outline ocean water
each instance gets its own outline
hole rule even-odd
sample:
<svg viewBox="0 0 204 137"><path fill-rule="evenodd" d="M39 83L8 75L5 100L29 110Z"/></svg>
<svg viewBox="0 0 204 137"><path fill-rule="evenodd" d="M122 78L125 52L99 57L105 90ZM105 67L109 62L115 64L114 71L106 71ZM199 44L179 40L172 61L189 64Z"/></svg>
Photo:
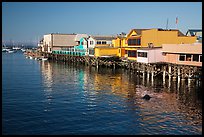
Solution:
<svg viewBox="0 0 204 137"><path fill-rule="evenodd" d="M202 135L202 95L201 91L202 83L197 81L191 84L184 82L168 82L164 83L158 78L152 81L139 77L135 74L126 70L120 69L113 70L109 68L99 68L99 70L94 68L78 64L49 61L39 61L26 58L21 52L11 54L7 53L2 53L2 134L5 135L66 135L162 135ZM153 97L148 101L141 99L142 96L147 93Z"/></svg>

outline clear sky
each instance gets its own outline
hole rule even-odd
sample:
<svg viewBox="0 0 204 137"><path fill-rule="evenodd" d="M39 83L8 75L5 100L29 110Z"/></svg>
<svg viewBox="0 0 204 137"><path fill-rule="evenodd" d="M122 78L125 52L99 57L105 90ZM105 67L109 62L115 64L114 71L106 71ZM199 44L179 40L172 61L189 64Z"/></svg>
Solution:
<svg viewBox="0 0 204 137"><path fill-rule="evenodd" d="M185 33L189 29L202 29L202 2L2 2L2 40L5 41L13 40L14 41L36 41L40 38L45 34L57 32L62 33L85 33L91 35L99 34L102 35L113 35L118 34L122 32L129 33L130 29L143 28L161 28L166 29L167 19L168 17L168 29L176 29L176 18L178 15L178 29Z"/></svg>

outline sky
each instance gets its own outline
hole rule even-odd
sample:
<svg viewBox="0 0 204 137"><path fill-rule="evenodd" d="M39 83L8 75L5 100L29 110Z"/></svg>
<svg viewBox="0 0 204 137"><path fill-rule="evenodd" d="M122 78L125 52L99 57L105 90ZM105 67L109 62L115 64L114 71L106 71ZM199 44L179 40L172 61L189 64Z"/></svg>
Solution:
<svg viewBox="0 0 204 137"><path fill-rule="evenodd" d="M188 29L202 29L202 2L2 2L2 41L4 42L8 41L21 42L36 42L46 34L53 33L64 33L68 34L73 33L85 33L91 35L114 35L118 34L122 32L129 33L132 29L157 28L161 28L166 29L167 20L168 18L168 29L175 29L178 27L179 30L185 34ZM178 17L178 23L176 26L176 17Z"/></svg>

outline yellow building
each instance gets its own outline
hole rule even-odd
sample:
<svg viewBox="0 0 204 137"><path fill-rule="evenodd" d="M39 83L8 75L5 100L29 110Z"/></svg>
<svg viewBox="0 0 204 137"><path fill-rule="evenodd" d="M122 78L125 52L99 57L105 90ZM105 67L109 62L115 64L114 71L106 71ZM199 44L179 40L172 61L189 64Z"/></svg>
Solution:
<svg viewBox="0 0 204 137"><path fill-rule="evenodd" d="M196 37L187 36L178 30L172 30L154 29L132 29L127 36L126 41L127 44L122 45L121 49L122 48L124 48L126 54L123 56L128 56L128 59L131 60L136 60L137 58L137 49L144 47L161 47L163 43L164 44L191 44L196 42Z"/></svg>
<svg viewBox="0 0 204 137"><path fill-rule="evenodd" d="M117 56L122 57L126 56L125 55L125 48L123 47L127 47L126 38L126 36L118 36L116 39L112 40L113 46L113 47L118 48L118 52Z"/></svg>
<svg viewBox="0 0 204 137"><path fill-rule="evenodd" d="M111 56L118 56L119 52L118 54L118 48L112 47L95 47L95 57Z"/></svg>

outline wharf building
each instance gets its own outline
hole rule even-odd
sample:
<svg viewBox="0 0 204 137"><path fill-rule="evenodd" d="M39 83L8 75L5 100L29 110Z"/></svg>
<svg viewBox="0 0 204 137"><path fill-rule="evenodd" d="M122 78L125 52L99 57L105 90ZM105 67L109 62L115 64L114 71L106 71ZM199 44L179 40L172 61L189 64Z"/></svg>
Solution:
<svg viewBox="0 0 204 137"><path fill-rule="evenodd" d="M153 79L153 76L157 75L158 71L163 72L163 77L165 78L167 74L169 77L174 76L180 76L181 72L186 69L179 69L186 65L191 67L186 68L187 72L183 72L186 76L191 77L198 69L194 67L197 67L201 68L202 64L202 42L201 44L202 38L202 31L195 30L188 30L185 36L181 31L173 29L167 30L161 29L155 28L157 29L133 29L127 34L123 33L117 36L101 36L97 35L77 34L65 34L53 33L45 35L39 45L40 45L42 53L46 53L51 54L52 58L60 59L59 57L64 60L71 57L72 62L76 58L81 57L78 59L88 63L95 66L106 65L112 66L115 68L116 65L126 67L130 69L135 69L145 72L151 73ZM120 59L116 62L115 58Z"/></svg>

